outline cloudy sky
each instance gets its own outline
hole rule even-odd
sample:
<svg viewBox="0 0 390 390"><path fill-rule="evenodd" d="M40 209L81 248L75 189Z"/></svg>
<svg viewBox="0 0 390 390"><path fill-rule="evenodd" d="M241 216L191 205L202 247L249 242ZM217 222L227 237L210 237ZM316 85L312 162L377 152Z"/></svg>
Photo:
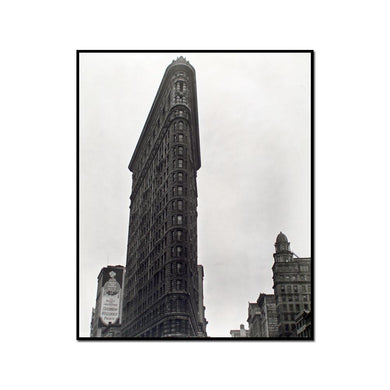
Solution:
<svg viewBox="0 0 390 390"><path fill-rule="evenodd" d="M198 263L203 264L205 272L204 289L208 335L214 337L229 337L230 329L237 329L242 322L247 327L248 302L255 302L260 292L272 293L272 271L274 244L277 234L282 231L288 236L292 249L299 257L311 256L310 234L310 55L304 53L84 53L80 57L80 336L88 337L92 308L95 304L97 276L101 268L108 265L125 264L131 184L131 175L127 167L167 66L180 55L185 56L196 69L201 157L202 165L198 173Z"/></svg>

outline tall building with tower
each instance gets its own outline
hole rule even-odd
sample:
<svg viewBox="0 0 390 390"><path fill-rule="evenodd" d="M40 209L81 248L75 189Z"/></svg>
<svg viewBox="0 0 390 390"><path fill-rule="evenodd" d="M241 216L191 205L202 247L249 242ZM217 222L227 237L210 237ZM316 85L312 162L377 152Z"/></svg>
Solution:
<svg viewBox="0 0 390 390"><path fill-rule="evenodd" d="M290 244L285 234L280 232L276 239L275 248L273 269L273 284L280 337L297 337L297 325L296 321L299 314L303 311L310 312L312 303L311 296L311 258L300 258L293 253L290 249Z"/></svg>
<svg viewBox="0 0 390 390"><path fill-rule="evenodd" d="M182 57L168 65L129 165L129 169L132 173L132 187L129 224L123 316L122 337L206 337L206 322L204 317L203 294L203 268L198 268L197 255L197 170L201 167L195 70L189 62Z"/></svg>

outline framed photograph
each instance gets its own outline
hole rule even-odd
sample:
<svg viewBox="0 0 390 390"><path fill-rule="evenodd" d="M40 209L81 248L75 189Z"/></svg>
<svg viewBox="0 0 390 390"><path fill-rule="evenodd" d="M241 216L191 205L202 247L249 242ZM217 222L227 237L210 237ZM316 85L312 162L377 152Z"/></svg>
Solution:
<svg viewBox="0 0 390 390"><path fill-rule="evenodd" d="M314 52L310 50L236 51L114 51L78 50L77 55L77 334L77 340L177 340L200 341L214 340L305 341L314 340L314 175Z"/></svg>

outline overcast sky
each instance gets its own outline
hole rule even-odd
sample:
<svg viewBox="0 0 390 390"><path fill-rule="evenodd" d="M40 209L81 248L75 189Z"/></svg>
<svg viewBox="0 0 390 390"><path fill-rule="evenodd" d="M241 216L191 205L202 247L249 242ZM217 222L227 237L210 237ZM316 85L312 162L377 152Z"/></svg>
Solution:
<svg viewBox="0 0 390 390"><path fill-rule="evenodd" d="M101 268L108 265L125 264L131 187L131 174L127 167L136 145L166 68L179 55L185 56L196 69L201 157L202 166L198 172L198 263L204 266L204 301L208 323L207 334L213 337L230 337L230 329L238 329L242 322L247 329L248 302L255 302L261 292L272 293L272 271L274 244L278 232L283 230L291 243L291 250L301 257L311 257L310 235L310 55L304 53L84 53L80 57L80 336L89 336L91 309L95 306L97 278Z"/></svg>

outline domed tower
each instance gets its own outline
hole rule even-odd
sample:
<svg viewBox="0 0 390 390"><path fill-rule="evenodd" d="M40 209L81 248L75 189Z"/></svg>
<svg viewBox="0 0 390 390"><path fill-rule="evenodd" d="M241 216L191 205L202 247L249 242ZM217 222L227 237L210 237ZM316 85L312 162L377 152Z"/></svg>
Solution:
<svg viewBox="0 0 390 390"><path fill-rule="evenodd" d="M293 253L290 250L290 244L288 241L287 237L284 233L280 232L276 238L274 258L275 262L291 262L293 257Z"/></svg>
<svg viewBox="0 0 390 390"><path fill-rule="evenodd" d="M277 236L275 244L274 263L272 268L273 274L273 285L278 323L278 331L280 337L297 337L296 318L303 310L311 311L311 258L303 258L293 257L293 253L290 249L290 244L285 234L281 232Z"/></svg>

